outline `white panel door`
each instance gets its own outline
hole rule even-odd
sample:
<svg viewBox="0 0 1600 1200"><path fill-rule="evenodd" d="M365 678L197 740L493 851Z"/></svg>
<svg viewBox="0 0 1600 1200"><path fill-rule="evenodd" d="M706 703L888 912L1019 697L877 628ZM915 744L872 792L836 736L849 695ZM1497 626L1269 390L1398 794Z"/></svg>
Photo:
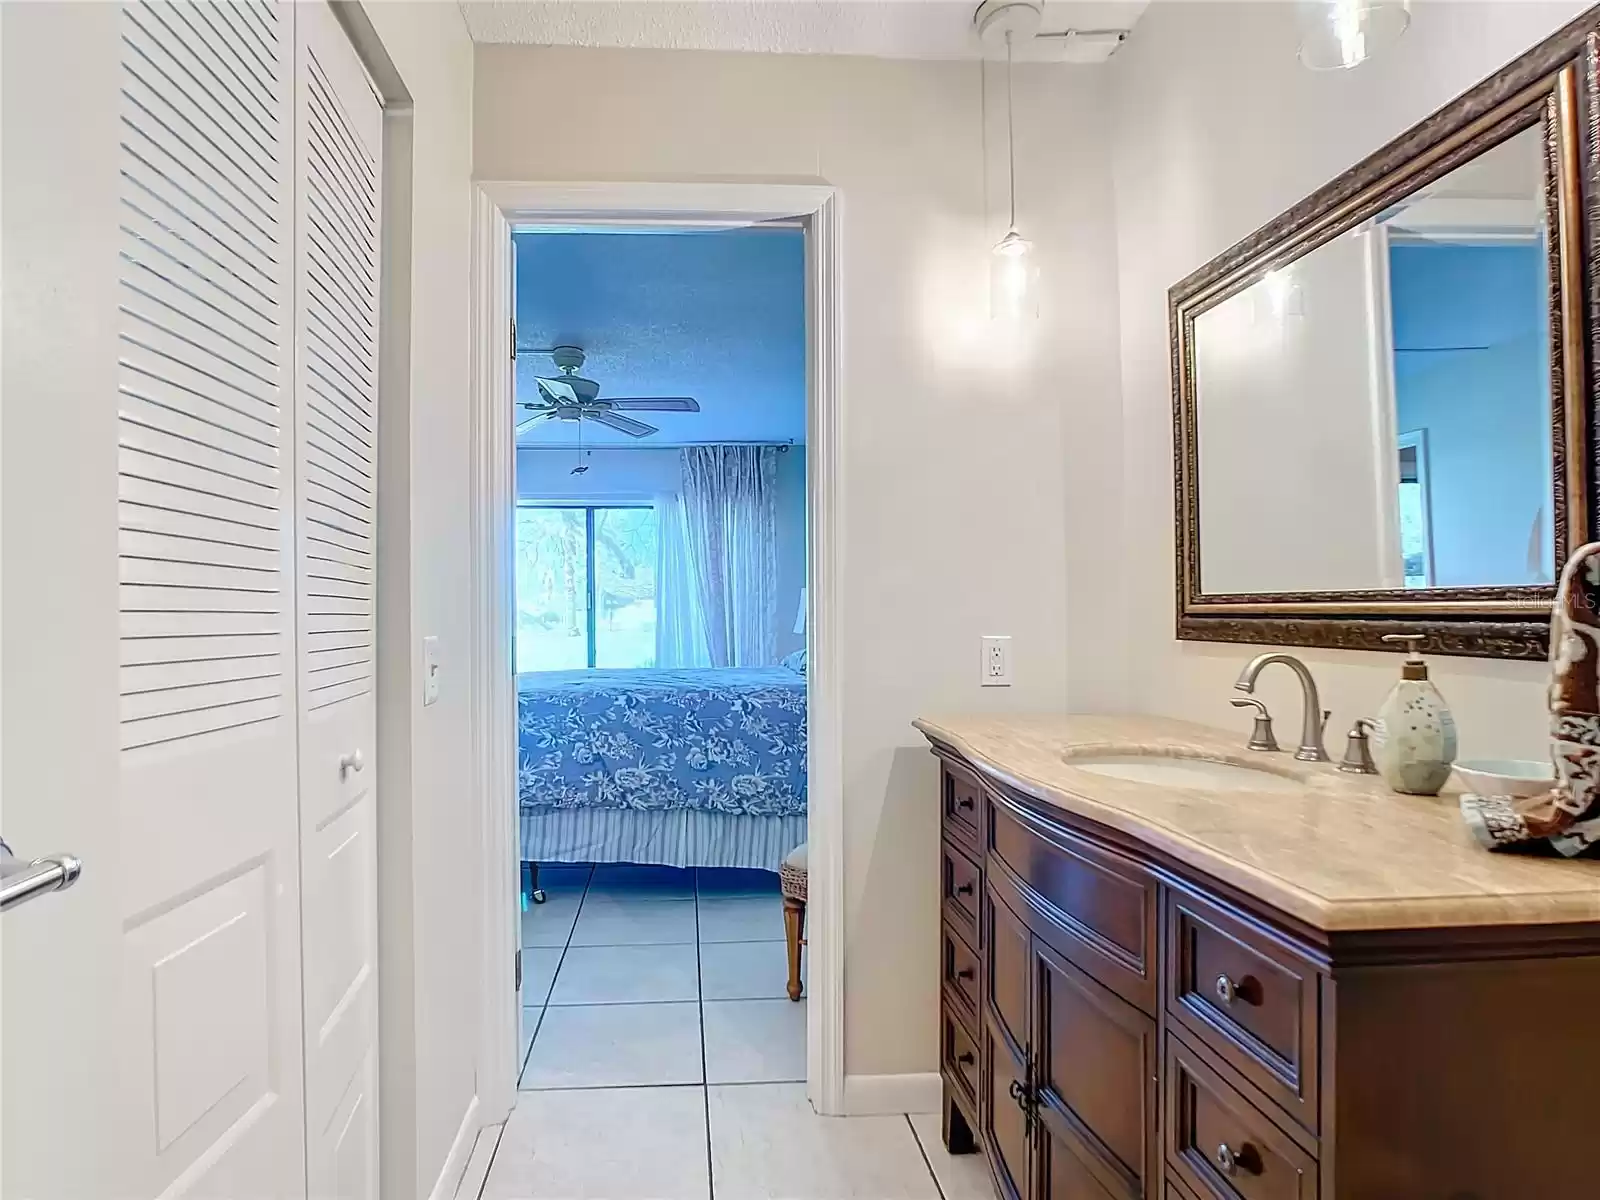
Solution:
<svg viewBox="0 0 1600 1200"><path fill-rule="evenodd" d="M70 831L58 848L82 854L85 879L76 889L5 914L3 1183L7 1197L296 1197L305 1189L293 587L292 262L292 8L264 3L139 3L117 6L38 5L39 13L5 13L6 355L20 340L33 358L5 380L5 821L23 853L22 829ZM36 257L13 275L15 246ZM22 1046L51 1046L53 1063Z"/></svg>
<svg viewBox="0 0 1600 1200"><path fill-rule="evenodd" d="M311 1196L363 1200L377 1195L377 999L375 706L376 452L381 105L352 47L323 0L297 6L296 434L300 723L300 815L302 854L308 1180Z"/></svg>
<svg viewBox="0 0 1600 1200"><path fill-rule="evenodd" d="M158 3L127 3L122 12L119 295L119 478L122 918L121 1079L135 1136L126 1175L130 1195L291 1196L303 1193L299 905L294 647L291 355L293 9L266 3Z"/></svg>

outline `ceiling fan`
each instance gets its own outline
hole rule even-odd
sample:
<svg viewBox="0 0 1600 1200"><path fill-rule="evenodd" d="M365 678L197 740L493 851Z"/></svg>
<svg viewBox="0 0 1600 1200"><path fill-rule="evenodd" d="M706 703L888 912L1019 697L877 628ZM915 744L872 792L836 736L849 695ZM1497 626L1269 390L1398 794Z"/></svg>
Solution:
<svg viewBox="0 0 1600 1200"><path fill-rule="evenodd" d="M590 421L612 428L636 438L648 437L659 431L657 427L622 414L629 411L675 412L700 412L699 402L689 397L648 397L600 398L600 384L577 375L587 357L582 349L574 346L558 346L548 351L530 351L549 354L560 375L536 378L539 395L537 401L517 401L517 407L528 412L516 425L517 435L547 420L577 422Z"/></svg>

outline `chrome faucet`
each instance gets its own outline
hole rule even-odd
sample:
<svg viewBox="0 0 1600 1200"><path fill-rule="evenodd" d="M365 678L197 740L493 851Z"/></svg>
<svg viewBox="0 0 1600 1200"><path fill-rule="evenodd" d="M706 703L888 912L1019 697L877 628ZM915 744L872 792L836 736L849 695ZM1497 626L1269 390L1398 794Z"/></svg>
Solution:
<svg viewBox="0 0 1600 1200"><path fill-rule="evenodd" d="M1251 660L1243 669L1235 684L1235 689L1248 694L1253 693L1257 677L1266 666L1276 663L1281 663L1291 668L1299 678L1303 696L1303 718L1301 742L1294 756L1297 760L1321 762L1330 761L1323 740L1326 723L1330 713L1321 709L1318 689L1310 671L1302 661L1294 656L1282 653L1264 653Z"/></svg>

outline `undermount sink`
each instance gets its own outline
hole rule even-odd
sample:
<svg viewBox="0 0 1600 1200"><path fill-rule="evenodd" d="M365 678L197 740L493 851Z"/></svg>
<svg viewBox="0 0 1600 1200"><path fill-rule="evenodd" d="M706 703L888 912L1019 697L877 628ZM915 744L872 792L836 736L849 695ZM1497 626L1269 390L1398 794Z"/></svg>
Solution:
<svg viewBox="0 0 1600 1200"><path fill-rule="evenodd" d="M1067 757L1065 761L1071 767L1115 778L1159 785L1217 790L1289 791L1302 789L1305 785L1294 778L1270 770L1208 759L1132 753L1092 753Z"/></svg>

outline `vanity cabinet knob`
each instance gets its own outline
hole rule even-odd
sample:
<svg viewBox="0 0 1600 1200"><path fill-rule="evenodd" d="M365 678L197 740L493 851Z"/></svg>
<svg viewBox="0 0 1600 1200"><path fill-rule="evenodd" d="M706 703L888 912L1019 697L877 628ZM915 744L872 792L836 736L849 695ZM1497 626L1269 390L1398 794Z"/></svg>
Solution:
<svg viewBox="0 0 1600 1200"><path fill-rule="evenodd" d="M975 970L972 968L963 968L957 972L956 979L969 980L975 979Z"/></svg>
<svg viewBox="0 0 1600 1200"><path fill-rule="evenodd" d="M1234 1174L1238 1165L1238 1155L1224 1142L1218 1146L1214 1156L1216 1164L1220 1171L1226 1175Z"/></svg>
<svg viewBox="0 0 1600 1200"><path fill-rule="evenodd" d="M974 884L970 883L959 884L955 889L956 895L971 896L974 892Z"/></svg>
<svg viewBox="0 0 1600 1200"><path fill-rule="evenodd" d="M1232 1005L1238 994L1238 989L1234 982L1225 974L1219 974L1215 980L1214 989L1218 1000L1225 1005Z"/></svg>
<svg viewBox="0 0 1600 1200"><path fill-rule="evenodd" d="M963 1065L972 1065L975 1061L975 1057L972 1052L968 1051L958 1055L957 1062Z"/></svg>
<svg viewBox="0 0 1600 1200"><path fill-rule="evenodd" d="M974 809L975 803L973 797L961 797L956 800L956 808L970 811Z"/></svg>

